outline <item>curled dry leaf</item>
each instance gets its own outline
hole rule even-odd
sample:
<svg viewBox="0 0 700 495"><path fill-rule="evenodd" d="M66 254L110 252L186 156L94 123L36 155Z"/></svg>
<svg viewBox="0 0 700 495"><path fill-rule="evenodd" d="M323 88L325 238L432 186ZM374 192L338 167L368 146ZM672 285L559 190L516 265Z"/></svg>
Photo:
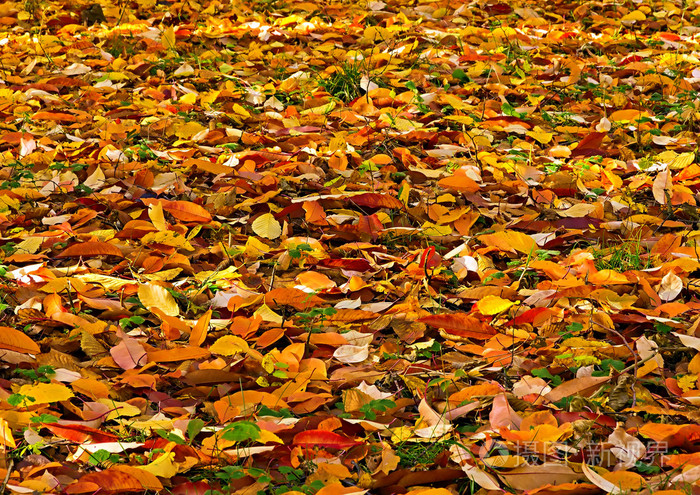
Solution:
<svg viewBox="0 0 700 495"><path fill-rule="evenodd" d="M631 468L638 460L643 458L646 454L646 448L642 442L637 438L627 433L622 427L618 426L608 438L608 442L614 445L610 450L621 462L621 467L626 468Z"/></svg>
<svg viewBox="0 0 700 495"><path fill-rule="evenodd" d="M590 482L597 486L601 489L606 493L613 495L620 495L625 492L613 483L607 480L596 472L584 462L581 464L582 472Z"/></svg>
<svg viewBox="0 0 700 495"><path fill-rule="evenodd" d="M670 301L676 298L680 294L683 289L683 283L682 279L672 272L668 272L662 279L660 287L658 291L659 298L665 301Z"/></svg>

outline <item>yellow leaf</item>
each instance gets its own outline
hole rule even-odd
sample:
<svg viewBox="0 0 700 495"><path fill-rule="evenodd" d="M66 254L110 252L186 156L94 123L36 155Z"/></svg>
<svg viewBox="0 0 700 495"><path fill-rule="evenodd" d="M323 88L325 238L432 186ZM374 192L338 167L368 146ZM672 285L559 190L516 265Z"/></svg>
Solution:
<svg viewBox="0 0 700 495"><path fill-rule="evenodd" d="M495 295L488 295L484 297L477 303L477 307L480 313L484 315L495 315L503 312L509 309L514 304L513 302L499 297Z"/></svg>
<svg viewBox="0 0 700 495"><path fill-rule="evenodd" d="M158 285L148 284L141 284L138 289L138 297L142 304L147 308L157 307L167 315L170 316L179 316L179 308L173 296L164 288Z"/></svg>
<svg viewBox="0 0 700 495"><path fill-rule="evenodd" d="M271 213L266 213L258 217L253 221L252 226L253 231L259 236L269 239L275 239L280 236L282 231L280 223L277 221Z"/></svg>
<svg viewBox="0 0 700 495"><path fill-rule="evenodd" d="M166 452L150 463L144 466L136 466L158 477L169 478L173 477L178 471L178 466L174 463L175 453L173 452Z"/></svg>
<svg viewBox="0 0 700 495"><path fill-rule="evenodd" d="M375 42L388 41L391 37L390 32L385 28L378 26L369 26L364 30L363 37L366 41Z"/></svg>
<svg viewBox="0 0 700 495"><path fill-rule="evenodd" d="M74 396L73 392L66 386L58 383L38 383L31 385L24 385L19 389L18 394L33 398L34 401L29 400L28 404L38 404L58 402L68 400Z"/></svg>
<svg viewBox="0 0 700 495"><path fill-rule="evenodd" d="M685 392L696 388L698 377L698 375L690 374L692 375L684 375L677 380L678 387Z"/></svg>
<svg viewBox="0 0 700 495"><path fill-rule="evenodd" d="M332 101L327 104L307 109L299 113L302 115L325 115L331 112L335 107L336 103Z"/></svg>
<svg viewBox="0 0 700 495"><path fill-rule="evenodd" d="M395 444L399 444L404 442L408 440L414 436L413 429L407 426L403 426L399 427L390 429L392 435L390 441Z"/></svg>
<svg viewBox="0 0 700 495"><path fill-rule="evenodd" d="M246 341L239 337L231 335L227 335L218 339L209 349L210 353L228 356L232 356L241 353L247 353L249 350L249 346Z"/></svg>
<svg viewBox="0 0 700 495"><path fill-rule="evenodd" d="M167 227L161 202L157 202L157 203L150 205L148 211L148 215L151 220L152 224L160 231L166 231Z"/></svg>
<svg viewBox="0 0 700 495"><path fill-rule="evenodd" d="M265 443L272 442L281 444L285 444L283 440L273 433L264 429L261 429L259 438L256 441L262 444L267 444Z"/></svg>
<svg viewBox="0 0 700 495"><path fill-rule="evenodd" d="M175 132L176 136L182 139L188 139L208 128L194 121L191 121L179 126L178 126Z"/></svg>
<svg viewBox="0 0 700 495"><path fill-rule="evenodd" d="M284 322L284 318L273 311L270 307L263 303L259 309L254 312L254 316L261 317L265 321L275 323L280 325Z"/></svg>
<svg viewBox="0 0 700 495"><path fill-rule="evenodd" d="M162 270L156 273L142 275L146 280L154 282L157 281L169 281L175 278L182 270L182 268L173 268L166 270Z"/></svg>
<svg viewBox="0 0 700 495"><path fill-rule="evenodd" d="M679 155L674 158L669 164L669 169L676 170L683 169L692 164L695 160L695 152L687 152Z"/></svg>
<svg viewBox="0 0 700 495"><path fill-rule="evenodd" d="M12 435L12 432L7 421L3 419L0 419L0 444L10 448L16 448L16 444L14 439Z"/></svg>
<svg viewBox="0 0 700 495"><path fill-rule="evenodd" d="M492 246L504 251L517 251L528 255L537 249L537 245L533 238L524 233L510 230L505 230L497 233L479 236L479 240L488 246Z"/></svg>
<svg viewBox="0 0 700 495"><path fill-rule="evenodd" d="M251 116L249 112L242 106L236 103L232 107L232 111L233 109L234 113L245 118L249 118Z"/></svg>
<svg viewBox="0 0 700 495"><path fill-rule="evenodd" d="M484 464L492 468L507 468L509 469L518 467L524 465L528 465L527 461L524 457L517 455L496 455L483 459Z"/></svg>
<svg viewBox="0 0 700 495"><path fill-rule="evenodd" d="M24 240L15 246L15 251L18 253L22 253L35 254L39 249L44 241L44 237L29 237Z"/></svg>
<svg viewBox="0 0 700 495"><path fill-rule="evenodd" d="M121 402L106 398L102 398L96 401L111 408L105 419L109 420L116 419L122 417L131 417L141 415L141 410L137 407L126 402Z"/></svg>
<svg viewBox="0 0 700 495"><path fill-rule="evenodd" d="M178 100L182 103L189 104L195 104L197 100L197 96L199 96L195 93L188 93L184 95Z"/></svg>
<svg viewBox="0 0 700 495"><path fill-rule="evenodd" d="M268 253L271 248L267 245L255 237L249 237L246 242L244 253L247 258L256 259Z"/></svg>
<svg viewBox="0 0 700 495"><path fill-rule="evenodd" d="M554 134L547 132L538 126L535 126L533 130L526 133L527 136L531 137L537 141L542 144L546 144L550 142Z"/></svg>
<svg viewBox="0 0 700 495"><path fill-rule="evenodd" d="M161 42L167 49L175 51L176 39L173 26L171 26L161 33Z"/></svg>
<svg viewBox="0 0 700 495"><path fill-rule="evenodd" d="M453 230L451 226L447 225L436 225L430 222L425 222L422 226L423 234L427 236L446 236L451 235Z"/></svg>
<svg viewBox="0 0 700 495"><path fill-rule="evenodd" d="M446 120L454 121L460 124L468 125L472 125L474 121L472 117L466 116L458 116L450 115L443 118Z"/></svg>
<svg viewBox="0 0 700 495"><path fill-rule="evenodd" d="M621 20L624 22L627 21L642 21L646 20L646 16L642 11L638 10L635 10L623 16Z"/></svg>

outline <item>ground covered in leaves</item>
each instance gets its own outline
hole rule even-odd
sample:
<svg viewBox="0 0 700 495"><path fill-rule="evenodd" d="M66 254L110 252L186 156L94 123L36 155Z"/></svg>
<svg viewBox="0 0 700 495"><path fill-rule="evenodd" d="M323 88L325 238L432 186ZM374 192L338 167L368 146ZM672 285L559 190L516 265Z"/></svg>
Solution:
<svg viewBox="0 0 700 495"><path fill-rule="evenodd" d="M700 284L697 139L700 129L699 8L682 1L572 2L377 0L337 3L260 0L211 2L150 0L97 4L30 0L0 3L0 469L4 493L341 494L496 494L693 493L700 478L700 390Z"/></svg>

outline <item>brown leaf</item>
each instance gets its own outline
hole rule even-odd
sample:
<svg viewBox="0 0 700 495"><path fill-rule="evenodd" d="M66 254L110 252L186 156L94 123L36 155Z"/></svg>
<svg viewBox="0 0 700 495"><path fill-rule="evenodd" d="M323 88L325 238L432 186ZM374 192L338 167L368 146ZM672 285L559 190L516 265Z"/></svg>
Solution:
<svg viewBox="0 0 700 495"><path fill-rule="evenodd" d="M551 402L557 402L563 398L578 394L592 388L597 387L610 380L610 376L597 377L595 376L585 376L567 381L561 384L545 395L545 398Z"/></svg>

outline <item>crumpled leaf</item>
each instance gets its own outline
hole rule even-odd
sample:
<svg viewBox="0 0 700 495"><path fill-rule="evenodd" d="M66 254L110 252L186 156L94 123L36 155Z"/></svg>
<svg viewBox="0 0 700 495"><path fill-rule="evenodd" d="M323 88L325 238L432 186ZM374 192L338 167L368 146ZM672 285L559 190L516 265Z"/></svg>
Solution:
<svg viewBox="0 0 700 495"><path fill-rule="evenodd" d="M683 280L672 272L668 272L662 279L658 294L661 299L665 301L670 301L676 298L680 294L683 289Z"/></svg>

